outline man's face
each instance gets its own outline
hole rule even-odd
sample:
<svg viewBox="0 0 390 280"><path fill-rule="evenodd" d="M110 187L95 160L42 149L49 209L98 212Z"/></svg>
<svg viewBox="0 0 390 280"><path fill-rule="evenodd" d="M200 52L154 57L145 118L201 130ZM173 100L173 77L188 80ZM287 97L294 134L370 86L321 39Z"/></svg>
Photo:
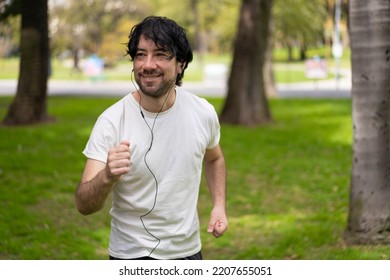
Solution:
<svg viewBox="0 0 390 280"><path fill-rule="evenodd" d="M146 95L153 97L160 97L165 95L172 89L175 84L178 73L181 73L181 63L177 62L176 57L172 57L172 55L169 51L159 48L152 40L148 39L141 35L134 61L134 67L135 79L141 91Z"/></svg>

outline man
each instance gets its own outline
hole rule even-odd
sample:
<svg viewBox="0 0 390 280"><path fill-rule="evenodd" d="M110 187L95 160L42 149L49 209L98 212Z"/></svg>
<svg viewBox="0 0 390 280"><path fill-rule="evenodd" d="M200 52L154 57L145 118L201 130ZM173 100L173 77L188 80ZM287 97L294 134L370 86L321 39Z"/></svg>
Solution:
<svg viewBox="0 0 390 280"><path fill-rule="evenodd" d="M192 53L184 30L172 20L161 17L148 17L132 29L129 37L128 52L133 62L133 74L139 89L126 96L108 109L98 118L84 152L87 158L85 168L75 196L78 210L85 215L90 214L102 209L109 194L112 193L112 207L110 213L112 218L109 251L111 259L202 259L197 206L199 187L203 163L213 206L207 231L217 237L222 236L228 225L225 209L226 180L225 162L219 143L220 129L217 115L213 107L207 101L177 87L181 84L185 69L192 60Z"/></svg>

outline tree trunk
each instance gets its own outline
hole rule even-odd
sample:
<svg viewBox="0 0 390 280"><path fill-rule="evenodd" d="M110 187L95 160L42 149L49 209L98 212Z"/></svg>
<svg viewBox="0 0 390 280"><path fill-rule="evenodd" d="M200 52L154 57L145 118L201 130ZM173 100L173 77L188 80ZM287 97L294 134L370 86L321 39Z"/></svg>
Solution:
<svg viewBox="0 0 390 280"><path fill-rule="evenodd" d="M22 19L20 49L21 53L20 62L19 78L16 95L10 107L7 115L4 121L5 125L15 125L28 124L46 121L48 120L46 99L47 93L48 68L49 64L49 49L48 26L48 7L47 0L38 0L32 1L24 0L21 5L21 11Z"/></svg>
<svg viewBox="0 0 390 280"><path fill-rule="evenodd" d="M267 48L265 56L264 73L264 81L266 96L269 97L276 97L277 95L277 91L275 78L273 66L273 47L274 45L273 38L272 34L274 33L274 27L273 20L271 17L269 25L269 34Z"/></svg>
<svg viewBox="0 0 390 280"><path fill-rule="evenodd" d="M200 68L203 69L203 65L204 61L203 61L205 50L206 52L205 40L203 39L202 32L200 24L200 16L198 6L198 0L192 0L190 1L192 20L192 24L194 28L195 38L193 46L194 46L194 51L198 54L197 57Z"/></svg>
<svg viewBox="0 0 390 280"><path fill-rule="evenodd" d="M390 238L390 0L350 0L350 32L352 56L352 112L354 133L353 134L353 152L351 182L349 215L347 228L345 234L346 241L351 244L390 244Z"/></svg>
<svg viewBox="0 0 390 280"><path fill-rule="evenodd" d="M300 47L300 61L305 61L307 57L306 56L306 46L304 42L301 42Z"/></svg>
<svg viewBox="0 0 390 280"><path fill-rule="evenodd" d="M73 69L78 72L79 71L81 71L80 66L80 57L79 53L80 55L80 51L79 49L75 49L72 51L73 57Z"/></svg>
<svg viewBox="0 0 390 280"><path fill-rule="evenodd" d="M291 43L290 40L287 44L287 51L288 59L287 57L288 62L290 62L294 61L293 52L293 43Z"/></svg>
<svg viewBox="0 0 390 280"><path fill-rule="evenodd" d="M272 122L272 120L267 101L264 82L264 66L269 34L269 25L271 14L272 0L243 0L240 15L239 26L234 48L234 55L228 85L228 93L221 116L221 121L227 123L241 124L250 126Z"/></svg>
<svg viewBox="0 0 390 280"><path fill-rule="evenodd" d="M202 40L200 24L200 19L198 5L198 0L191 0L190 3L191 9L191 13L192 19L191 17L192 24L194 28L195 37L194 46L194 51L199 53L204 50L202 50Z"/></svg>

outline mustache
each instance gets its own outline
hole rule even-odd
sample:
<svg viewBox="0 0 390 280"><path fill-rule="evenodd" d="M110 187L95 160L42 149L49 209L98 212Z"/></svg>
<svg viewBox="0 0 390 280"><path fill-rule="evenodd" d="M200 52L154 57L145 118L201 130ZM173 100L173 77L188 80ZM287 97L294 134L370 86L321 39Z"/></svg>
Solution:
<svg viewBox="0 0 390 280"><path fill-rule="evenodd" d="M139 74L149 75L153 75L157 74L157 75L161 74L160 71L159 71L155 69L149 70L144 70L146 69L142 70Z"/></svg>

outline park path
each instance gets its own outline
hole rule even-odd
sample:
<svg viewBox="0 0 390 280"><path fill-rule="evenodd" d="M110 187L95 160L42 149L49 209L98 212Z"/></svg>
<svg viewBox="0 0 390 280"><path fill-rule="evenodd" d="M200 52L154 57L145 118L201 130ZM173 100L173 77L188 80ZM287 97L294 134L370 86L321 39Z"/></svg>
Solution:
<svg viewBox="0 0 390 280"><path fill-rule="evenodd" d="M277 94L276 98L350 98L351 94L351 76L350 71L344 70L342 77L338 80L326 80L297 83L277 84ZM92 96L115 96L119 97L124 96L130 92L134 91L134 87L131 81L92 81L88 80L84 81L70 81L50 80L48 84L48 95ZM207 97L221 97L226 96L227 89L225 80L217 80L215 81L191 82L183 82L183 88L195 94ZM15 95L17 86L17 80L0 80L0 96L11 96Z"/></svg>

